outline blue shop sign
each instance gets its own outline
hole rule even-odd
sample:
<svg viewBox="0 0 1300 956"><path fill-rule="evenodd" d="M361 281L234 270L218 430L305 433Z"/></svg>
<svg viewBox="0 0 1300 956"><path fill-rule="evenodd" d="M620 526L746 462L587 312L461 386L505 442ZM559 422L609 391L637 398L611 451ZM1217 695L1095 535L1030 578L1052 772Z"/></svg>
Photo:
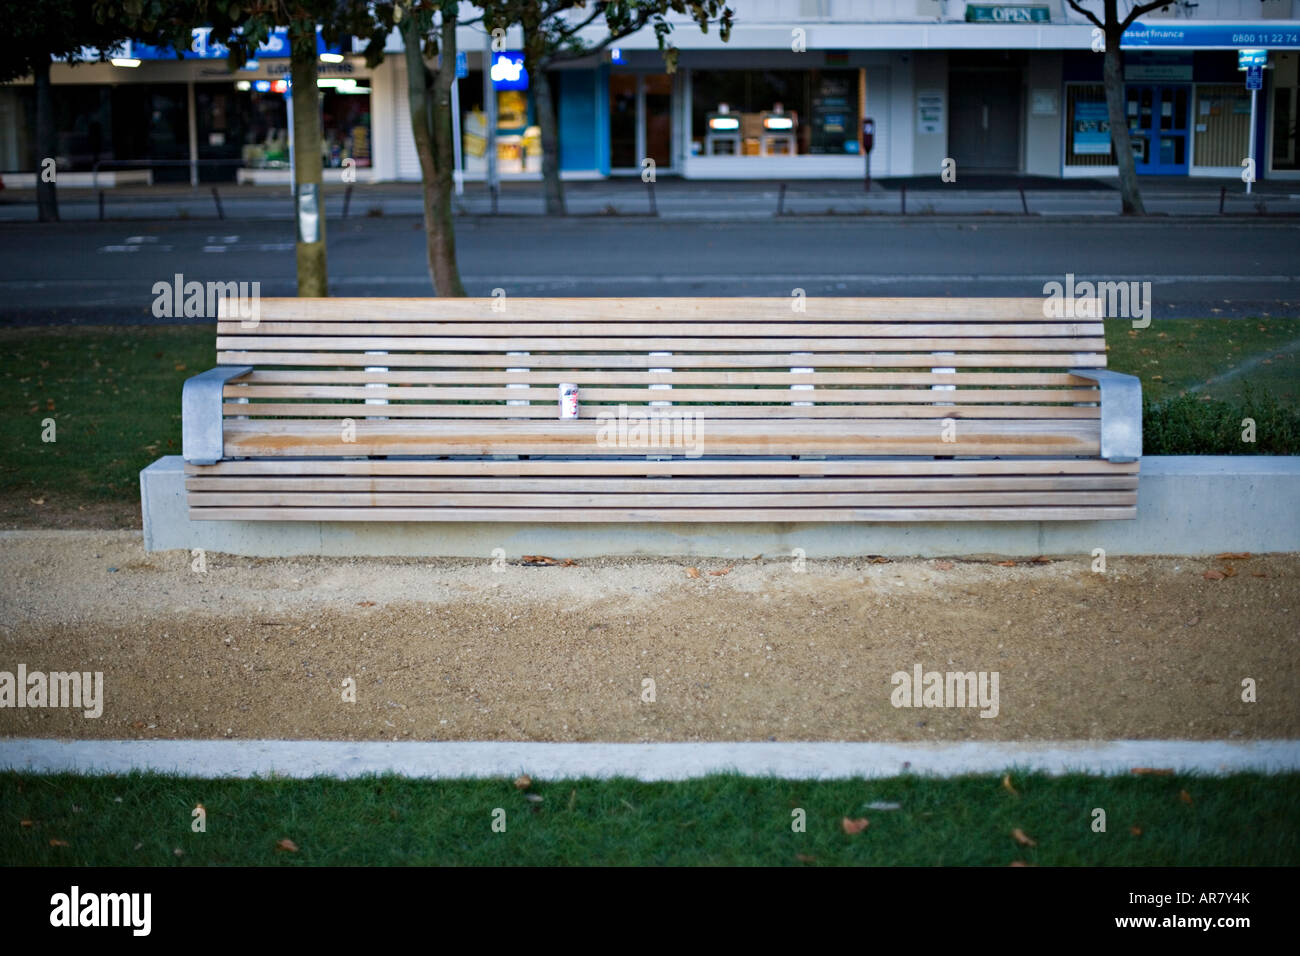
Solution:
<svg viewBox="0 0 1300 956"><path fill-rule="evenodd" d="M1137 21L1124 32L1121 42L1121 48L1239 49L1245 47L1255 47L1265 49L1300 49L1300 24L1280 22L1260 22L1249 24L1202 24L1173 21L1150 24Z"/></svg>
<svg viewBox="0 0 1300 956"><path fill-rule="evenodd" d="M193 29L190 48L182 53L183 59L226 59L229 51L227 46L213 38L211 29L206 27ZM290 46L287 27L271 31L265 42L259 45L255 59L289 58ZM170 47L150 45L131 41L131 57L143 60L173 60L177 58L176 52ZM340 44L326 45L319 28L317 34L317 53L344 53Z"/></svg>

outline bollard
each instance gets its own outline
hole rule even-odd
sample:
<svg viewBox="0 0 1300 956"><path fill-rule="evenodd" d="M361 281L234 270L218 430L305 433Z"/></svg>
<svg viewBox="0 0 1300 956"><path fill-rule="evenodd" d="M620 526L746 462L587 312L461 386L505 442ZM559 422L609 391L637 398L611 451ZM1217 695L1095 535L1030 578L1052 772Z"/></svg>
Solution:
<svg viewBox="0 0 1300 956"><path fill-rule="evenodd" d="M105 200L104 193L101 189L98 193L98 204L99 220L103 221L105 217Z"/></svg>
<svg viewBox="0 0 1300 956"><path fill-rule="evenodd" d="M211 187L211 191L217 210L219 220L224 220L224 213L217 186Z"/></svg>
<svg viewBox="0 0 1300 956"><path fill-rule="evenodd" d="M906 186L904 183L901 187L901 215L906 216Z"/></svg>
<svg viewBox="0 0 1300 956"><path fill-rule="evenodd" d="M1219 205L1219 213L1221 216L1224 212L1224 208L1226 196L1226 186L1221 186Z"/></svg>
<svg viewBox="0 0 1300 956"><path fill-rule="evenodd" d="M650 215L657 217L658 214L653 180L648 180L646 184L648 188Z"/></svg>
<svg viewBox="0 0 1300 956"><path fill-rule="evenodd" d="M1019 188L1019 192L1022 205L1022 210L1025 215L1029 215L1029 213L1023 184Z"/></svg>
<svg viewBox="0 0 1300 956"><path fill-rule="evenodd" d="M346 188L343 206L342 218L347 218L349 213L350 203L353 188L352 184L348 184Z"/></svg>
<svg viewBox="0 0 1300 956"><path fill-rule="evenodd" d="M493 215L497 214L498 208L498 195L499 189L498 184L494 183L489 186L491 197L491 212Z"/></svg>
<svg viewBox="0 0 1300 956"><path fill-rule="evenodd" d="M787 184L781 183L779 187L779 191L777 215L780 216L784 215L784 202L787 188Z"/></svg>

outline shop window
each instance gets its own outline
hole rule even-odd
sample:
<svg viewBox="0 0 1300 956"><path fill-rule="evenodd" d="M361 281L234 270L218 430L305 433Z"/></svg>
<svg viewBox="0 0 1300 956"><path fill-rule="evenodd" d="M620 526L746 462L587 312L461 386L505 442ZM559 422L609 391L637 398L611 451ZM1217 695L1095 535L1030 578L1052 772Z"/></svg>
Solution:
<svg viewBox="0 0 1300 956"><path fill-rule="evenodd" d="M1279 171L1300 169L1300 143L1297 136L1297 120L1300 107L1300 55L1294 52L1273 53L1274 67L1272 78L1273 90L1272 169Z"/></svg>
<svg viewBox="0 0 1300 956"><path fill-rule="evenodd" d="M692 155L712 156L846 155L859 153L859 70L774 71L758 70L734 71L697 71L692 74Z"/></svg>
<svg viewBox="0 0 1300 956"><path fill-rule="evenodd" d="M1193 118L1195 137L1195 164L1200 167L1240 167L1242 158L1248 155L1249 141L1250 98L1240 84L1224 85L1199 85L1196 90L1196 103Z"/></svg>
<svg viewBox="0 0 1300 956"><path fill-rule="evenodd" d="M1116 161L1111 143L1108 108L1104 88L1101 84L1069 84L1066 91L1066 136L1065 165L1081 167L1101 167L1115 165ZM1130 122L1140 122L1140 104L1134 101L1130 110Z"/></svg>
<svg viewBox="0 0 1300 956"><path fill-rule="evenodd" d="M497 104L496 150L498 173L504 175L540 172L542 160L540 128L536 123L534 106L530 91L493 89ZM460 80L458 93L461 109L463 168L471 176L486 176L487 160L487 115L484 108L482 72L476 70ZM559 104L558 92L553 78L547 78L551 82L552 102Z"/></svg>

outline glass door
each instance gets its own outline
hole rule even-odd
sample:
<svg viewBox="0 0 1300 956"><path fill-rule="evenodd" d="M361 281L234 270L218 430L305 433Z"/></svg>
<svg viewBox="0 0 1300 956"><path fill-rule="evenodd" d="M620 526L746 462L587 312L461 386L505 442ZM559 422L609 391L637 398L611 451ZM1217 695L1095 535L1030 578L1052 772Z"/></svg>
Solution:
<svg viewBox="0 0 1300 956"><path fill-rule="evenodd" d="M1189 86L1129 85L1126 90L1126 110L1131 144L1138 174L1153 175L1186 175L1189 167L1188 144L1188 127L1190 100Z"/></svg>

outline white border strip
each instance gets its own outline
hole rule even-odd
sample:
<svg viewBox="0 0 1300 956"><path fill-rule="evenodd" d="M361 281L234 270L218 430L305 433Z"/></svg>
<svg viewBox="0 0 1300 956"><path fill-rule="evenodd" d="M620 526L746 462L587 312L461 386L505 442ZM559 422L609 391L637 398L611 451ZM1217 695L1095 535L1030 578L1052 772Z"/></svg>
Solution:
<svg viewBox="0 0 1300 956"><path fill-rule="evenodd" d="M393 773L407 777L440 779L513 776L524 771L540 779L623 776L645 781L686 779L721 772L792 779L822 779L893 776L906 773L944 777L999 772L1012 768L1049 773L1129 774L1134 767L1167 768L1208 774L1300 771L1300 741L1084 741L916 743L663 743L375 742L243 740L69 740L20 738L0 740L0 768L41 773L125 773L133 770L172 773L203 778L273 776L350 778L370 774Z"/></svg>

